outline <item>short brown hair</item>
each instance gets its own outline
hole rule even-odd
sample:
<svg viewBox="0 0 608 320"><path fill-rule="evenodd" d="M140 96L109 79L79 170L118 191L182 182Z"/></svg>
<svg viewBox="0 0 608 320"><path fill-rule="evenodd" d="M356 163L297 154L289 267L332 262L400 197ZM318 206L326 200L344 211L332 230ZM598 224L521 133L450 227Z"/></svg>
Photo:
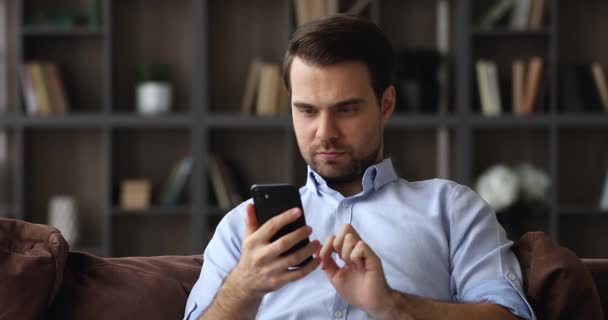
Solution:
<svg viewBox="0 0 608 320"><path fill-rule="evenodd" d="M297 29L290 40L283 62L283 80L287 90L291 93L290 74L290 69L293 60L296 56L314 65L325 66L348 61L362 61L367 65L371 75L372 85L376 98L380 99L385 89L392 84L395 60L393 49L390 43L380 28L370 21L356 16L341 14L311 21Z"/></svg>

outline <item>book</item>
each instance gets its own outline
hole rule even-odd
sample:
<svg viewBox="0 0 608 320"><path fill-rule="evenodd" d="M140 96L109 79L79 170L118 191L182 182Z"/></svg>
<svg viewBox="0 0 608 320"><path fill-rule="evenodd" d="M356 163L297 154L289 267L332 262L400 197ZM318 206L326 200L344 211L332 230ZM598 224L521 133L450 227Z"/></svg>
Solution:
<svg viewBox="0 0 608 320"><path fill-rule="evenodd" d="M608 210L608 170L607 170L604 181L603 189L600 198L600 203L599 205L601 210Z"/></svg>
<svg viewBox="0 0 608 320"><path fill-rule="evenodd" d="M256 95L260 77L260 72L262 61L258 58L254 58L251 62L245 86L240 109L241 113L248 115L253 113L253 109L255 102Z"/></svg>
<svg viewBox="0 0 608 320"><path fill-rule="evenodd" d="M226 210L231 208L231 201L227 190L226 183L223 176L221 171L222 169L219 164L219 158L211 153L208 157L208 170L212 188L216 197L219 209Z"/></svg>
<svg viewBox="0 0 608 320"><path fill-rule="evenodd" d="M529 28L533 30L539 30L542 26L542 21L545 14L546 0L531 0L532 2L529 17Z"/></svg>
<svg viewBox="0 0 608 320"><path fill-rule="evenodd" d="M256 109L256 114L259 116L275 116L278 112L278 104L280 77L280 69L278 65L279 64L263 62L260 67L260 75L257 98Z"/></svg>
<svg viewBox="0 0 608 320"><path fill-rule="evenodd" d="M518 59L518 60L513 61L512 66L512 114L519 115L523 114L522 106L524 89L525 65L523 61Z"/></svg>
<svg viewBox="0 0 608 320"><path fill-rule="evenodd" d="M54 63L45 63L43 66L43 70L45 74L45 80L47 80L47 83L50 90L51 102L51 109L53 114L57 114L62 115L68 112L69 107L64 84L61 77L58 65Z"/></svg>
<svg viewBox="0 0 608 320"><path fill-rule="evenodd" d="M211 184L218 203L218 207L222 210L228 210L241 203L244 199L238 189L238 184L234 172L223 157L214 154L210 154L208 159L209 163L209 172Z"/></svg>
<svg viewBox="0 0 608 320"><path fill-rule="evenodd" d="M177 161L173 166L163 188L160 198L160 203L161 205L170 207L175 206L180 195L186 183L187 179L191 174L193 162L192 157L186 156Z"/></svg>
<svg viewBox="0 0 608 320"><path fill-rule="evenodd" d="M524 30L528 28L528 23L530 14L531 0L517 0L517 2L510 19L510 28L514 30Z"/></svg>
<svg viewBox="0 0 608 320"><path fill-rule="evenodd" d="M486 64L487 65L486 69L490 91L491 103L491 108L490 113L485 115L497 116L502 113L502 101L499 82L498 69L495 62L491 61L487 61Z"/></svg>
<svg viewBox="0 0 608 320"><path fill-rule="evenodd" d="M42 63L35 62L33 63L28 63L27 66L30 71L31 76L35 95L38 103L37 106L38 115L46 116L51 114L50 98L47 84L44 78Z"/></svg>
<svg viewBox="0 0 608 320"><path fill-rule="evenodd" d="M298 26L300 26L304 24L309 21L312 15L312 12L311 1L307 0L295 0L295 5L296 21Z"/></svg>
<svg viewBox="0 0 608 320"><path fill-rule="evenodd" d="M501 114L501 110L500 95L498 81L498 72L494 62L483 60L479 60L476 64L477 77L481 106L482 114L486 116L496 116Z"/></svg>
<svg viewBox="0 0 608 320"><path fill-rule="evenodd" d="M9 172L8 165L9 159L8 154L9 150L8 143L8 135L6 130L0 130L0 206L4 205L9 201L8 196L9 184L8 179L9 181L8 172ZM0 218L2 215L0 212Z"/></svg>
<svg viewBox="0 0 608 320"><path fill-rule="evenodd" d="M522 114L529 114L533 113L539 94L541 86L543 67L543 59L540 57L532 57L530 60L526 77L525 88L523 100L521 110L522 108Z"/></svg>
<svg viewBox="0 0 608 320"><path fill-rule="evenodd" d="M597 91L600 98L601 103L603 107L604 111L608 112L608 87L606 81L606 77L602 66L599 62L595 62L591 64L591 69L594 81L595 87Z"/></svg>
<svg viewBox="0 0 608 320"><path fill-rule="evenodd" d="M32 78L31 69L26 65L22 65L19 72L20 76L22 93L25 102L26 114L30 116L38 115L39 110L37 97L35 92Z"/></svg>
<svg viewBox="0 0 608 320"><path fill-rule="evenodd" d="M486 115L491 109L491 98L489 85L488 81L485 61L481 60L476 62L476 74L479 94L480 98L480 102L482 114Z"/></svg>
<svg viewBox="0 0 608 320"><path fill-rule="evenodd" d="M350 6L350 8L345 11L346 14L353 15L361 15L368 7L371 1L372 0L357 0L355 3Z"/></svg>
<svg viewBox="0 0 608 320"><path fill-rule="evenodd" d="M481 17L479 24L480 29L488 30L494 28L498 23L502 19L506 16L512 11L516 4L516 0L497 0L490 8L486 10L484 14Z"/></svg>
<svg viewBox="0 0 608 320"><path fill-rule="evenodd" d="M325 13L326 7L325 0L308 0L311 4L311 15L308 20L313 20L326 15L326 11Z"/></svg>
<svg viewBox="0 0 608 320"><path fill-rule="evenodd" d="M330 16L328 15L333 15L339 13L339 0L325 0L325 15Z"/></svg>
<svg viewBox="0 0 608 320"><path fill-rule="evenodd" d="M8 83L8 57L7 44L8 32L7 28L8 24L7 19L7 6L6 1L0 1L0 114L6 112L8 108L8 94L9 90Z"/></svg>

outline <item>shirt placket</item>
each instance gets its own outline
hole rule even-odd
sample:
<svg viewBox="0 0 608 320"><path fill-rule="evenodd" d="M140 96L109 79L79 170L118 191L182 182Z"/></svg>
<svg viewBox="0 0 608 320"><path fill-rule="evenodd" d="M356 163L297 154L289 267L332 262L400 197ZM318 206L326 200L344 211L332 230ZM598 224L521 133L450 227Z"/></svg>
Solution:
<svg viewBox="0 0 608 320"><path fill-rule="evenodd" d="M343 199L339 204L336 210L336 217L334 229L334 234L337 235L341 230L344 224L351 223L352 219L352 199ZM333 319L338 319L343 320L347 319L348 303L336 292L333 305L332 311ZM334 252L334 259L339 259L338 255Z"/></svg>

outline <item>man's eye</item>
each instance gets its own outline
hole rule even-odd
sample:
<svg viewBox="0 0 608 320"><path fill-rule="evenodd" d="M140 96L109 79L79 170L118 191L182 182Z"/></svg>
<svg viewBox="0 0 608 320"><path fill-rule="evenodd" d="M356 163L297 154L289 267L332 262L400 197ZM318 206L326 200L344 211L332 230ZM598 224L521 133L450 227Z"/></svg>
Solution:
<svg viewBox="0 0 608 320"><path fill-rule="evenodd" d="M300 112L304 113L305 114L312 114L316 111L312 108L304 107L300 107L302 108L299 108Z"/></svg>
<svg viewBox="0 0 608 320"><path fill-rule="evenodd" d="M356 111L357 109L357 107L355 106L341 106L338 108L338 112L343 113L352 113Z"/></svg>

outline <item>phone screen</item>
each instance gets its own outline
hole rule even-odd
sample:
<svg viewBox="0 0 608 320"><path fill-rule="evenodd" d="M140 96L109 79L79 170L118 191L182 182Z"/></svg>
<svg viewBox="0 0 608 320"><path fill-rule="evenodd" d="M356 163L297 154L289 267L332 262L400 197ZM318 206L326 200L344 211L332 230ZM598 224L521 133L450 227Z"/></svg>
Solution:
<svg viewBox="0 0 608 320"><path fill-rule="evenodd" d="M275 216L280 214L290 209L297 207L303 212L300 196L298 189L291 185L285 184L268 184L262 185L258 184L251 187L251 194L253 199L258 221L261 225ZM270 240L275 241L283 236L292 232L301 227L307 225L303 213L297 220L280 229ZM283 256L289 255L304 247L310 242L307 237L280 255ZM300 267L312 260L311 256L301 263L292 267Z"/></svg>

